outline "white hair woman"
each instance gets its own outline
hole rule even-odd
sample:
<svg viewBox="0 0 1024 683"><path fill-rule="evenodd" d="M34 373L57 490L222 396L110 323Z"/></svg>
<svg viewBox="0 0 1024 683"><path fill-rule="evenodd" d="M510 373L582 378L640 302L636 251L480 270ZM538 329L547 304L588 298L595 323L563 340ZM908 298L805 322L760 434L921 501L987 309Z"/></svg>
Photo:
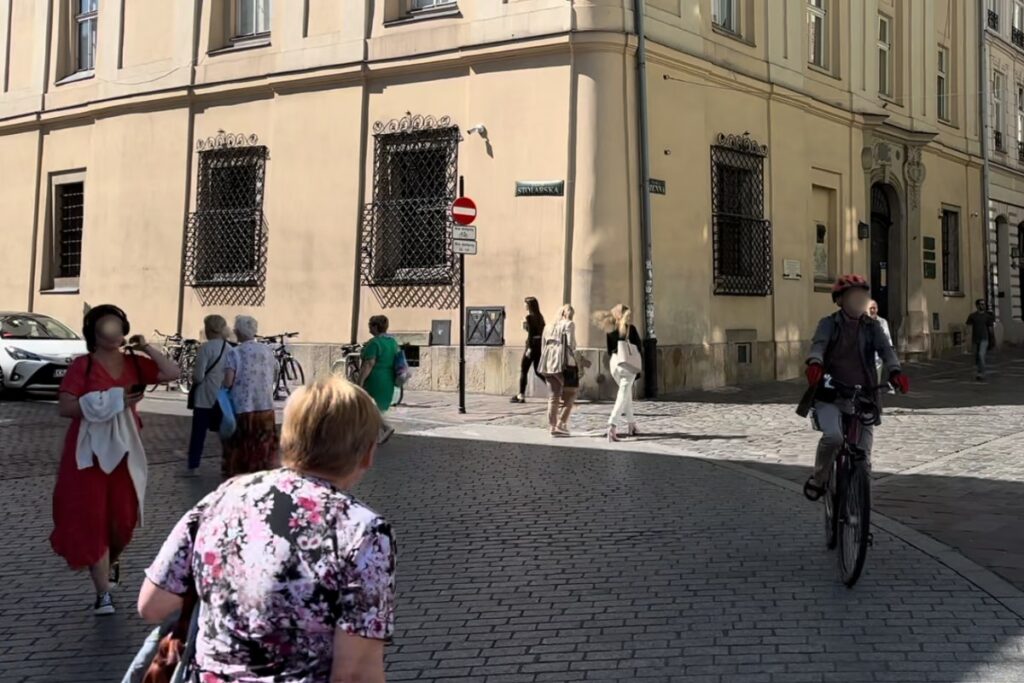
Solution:
<svg viewBox="0 0 1024 683"><path fill-rule="evenodd" d="M271 348L257 341L258 323L252 316L239 315L235 321L235 334L239 344L227 354L224 385L230 389L237 425L234 435L225 442L222 474L229 478L237 475L276 467L278 463L277 440L274 415L273 392L276 381L277 363Z"/></svg>
<svg viewBox="0 0 1024 683"><path fill-rule="evenodd" d="M628 436L635 436L639 433L636 424L633 408L633 388L642 368L642 343L636 327L632 323L632 312L626 304L618 304L609 311L602 311L594 314L594 321L606 333L607 347L610 358L610 372L619 389L612 413L609 417L607 436L609 442L620 441L620 418L625 418ZM620 342L626 342L628 351L635 355L636 360L630 362L619 353Z"/></svg>
<svg viewBox="0 0 1024 683"><path fill-rule="evenodd" d="M186 475L190 477L197 476L214 406L225 375L226 359L229 349L227 338L231 332L226 320L221 315L209 315L204 318L204 330L207 341L201 345L194 364L190 400L193 412Z"/></svg>

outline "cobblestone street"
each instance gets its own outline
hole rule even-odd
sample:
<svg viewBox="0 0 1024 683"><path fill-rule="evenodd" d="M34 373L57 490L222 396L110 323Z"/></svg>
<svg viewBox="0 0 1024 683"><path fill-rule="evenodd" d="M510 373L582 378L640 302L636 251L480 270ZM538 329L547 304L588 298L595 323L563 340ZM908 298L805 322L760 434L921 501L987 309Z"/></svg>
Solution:
<svg viewBox="0 0 1024 683"><path fill-rule="evenodd" d="M394 522L399 542L399 622L395 643L387 652L389 680L477 681L499 683L584 680L791 683L893 681L999 682L1024 680L1024 601L1011 584L1024 585L1022 446L1022 358L1000 358L995 379L983 386L969 381L959 360L914 367L914 395L895 399L876 440L874 500L880 513L865 575L853 591L841 587L822 541L820 510L794 491L810 463L815 435L792 411L800 385L787 384L686 396L681 401L639 404L645 437L632 443L606 445L596 437L609 406L582 405L575 425L580 436L555 443L540 428L542 403L510 407L505 398L470 397L470 415L457 416L451 395L414 395L394 413L399 432L357 493ZM6 519L0 534L8 560L0 569L5 592L0 614L0 682L117 681L147 631L132 609L142 572L177 516L217 483L217 447L211 442L200 480L178 479L188 426L182 402L158 392L147 399L144 437L152 465L146 523L125 557L126 586L117 594L119 613L109 620L92 617L89 579L66 570L49 549L50 497L64 426L50 403L0 402L0 492Z"/></svg>

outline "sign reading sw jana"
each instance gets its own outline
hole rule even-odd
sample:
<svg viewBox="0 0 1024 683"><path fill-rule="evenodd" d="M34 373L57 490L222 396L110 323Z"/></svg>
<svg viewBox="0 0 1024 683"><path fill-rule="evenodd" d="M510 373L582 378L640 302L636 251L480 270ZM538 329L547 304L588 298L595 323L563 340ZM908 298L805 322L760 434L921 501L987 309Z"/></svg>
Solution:
<svg viewBox="0 0 1024 683"><path fill-rule="evenodd" d="M515 192L515 197L546 196L563 196L565 183L563 179L558 181L516 181Z"/></svg>

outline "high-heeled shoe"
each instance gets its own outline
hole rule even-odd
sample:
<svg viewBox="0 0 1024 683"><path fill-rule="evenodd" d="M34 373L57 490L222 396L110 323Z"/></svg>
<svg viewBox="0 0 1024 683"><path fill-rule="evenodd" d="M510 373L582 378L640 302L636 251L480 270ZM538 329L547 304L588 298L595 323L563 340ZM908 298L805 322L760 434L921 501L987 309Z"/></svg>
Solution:
<svg viewBox="0 0 1024 683"><path fill-rule="evenodd" d="M607 442L619 442L620 438L618 434L615 426L609 426L607 432Z"/></svg>

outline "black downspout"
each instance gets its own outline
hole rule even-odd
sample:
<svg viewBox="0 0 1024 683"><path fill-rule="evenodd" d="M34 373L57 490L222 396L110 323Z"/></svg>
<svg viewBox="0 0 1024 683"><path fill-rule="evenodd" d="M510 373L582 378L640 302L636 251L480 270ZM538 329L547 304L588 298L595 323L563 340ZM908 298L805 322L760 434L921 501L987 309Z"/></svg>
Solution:
<svg viewBox="0 0 1024 683"><path fill-rule="evenodd" d="M647 94L645 18L645 4L643 0L634 0L633 12L637 45L636 59L638 140L640 157L641 231L641 250L644 280L642 293L644 314L644 396L649 399L658 396L658 366L657 341L655 329L652 217L651 212L649 137Z"/></svg>

